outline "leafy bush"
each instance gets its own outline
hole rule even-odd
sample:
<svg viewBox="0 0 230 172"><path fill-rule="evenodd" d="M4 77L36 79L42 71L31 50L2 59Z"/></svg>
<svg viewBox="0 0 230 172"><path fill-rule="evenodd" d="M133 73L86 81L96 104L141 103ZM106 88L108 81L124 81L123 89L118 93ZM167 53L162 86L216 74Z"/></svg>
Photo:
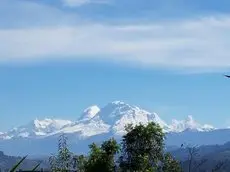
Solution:
<svg viewBox="0 0 230 172"><path fill-rule="evenodd" d="M69 151L67 144L67 139L64 135L60 136L58 150L58 155L54 156L51 156L50 160L51 170L55 172L66 172L72 170L80 172L115 172L113 171L127 172L181 172L180 164L169 154L164 154L164 134L160 126L154 123L150 123L146 126L141 124L137 126L128 125L126 128L127 134L123 136L123 138L120 147L114 138L107 141L104 141L101 145L97 145L93 142L89 147L90 150L87 156L82 155L78 156L74 156L74 154Z"/></svg>

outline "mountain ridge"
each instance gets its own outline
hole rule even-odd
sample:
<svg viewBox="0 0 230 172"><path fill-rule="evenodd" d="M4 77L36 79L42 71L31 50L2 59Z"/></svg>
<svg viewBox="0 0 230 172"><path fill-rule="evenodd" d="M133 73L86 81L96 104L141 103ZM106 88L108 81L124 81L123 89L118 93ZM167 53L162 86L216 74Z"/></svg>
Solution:
<svg viewBox="0 0 230 172"><path fill-rule="evenodd" d="M184 120L173 120L172 124L168 124L163 120L156 113L147 111L136 106L130 105L120 101L112 102L101 108L94 105L84 110L76 121L48 119L42 120L37 119L26 125L11 130L0 135L0 146L5 153L12 155L23 155L27 154L31 155L53 153L57 151L55 145L57 145L58 138L61 134L65 134L68 138L69 145L74 152L82 154L86 153L88 150L88 145L92 143L92 142L99 143L112 137L119 141L120 141L125 133L125 125L130 124L136 125L140 123L145 124L152 122L158 123L163 129L166 135L165 144L169 146L177 147L186 141L188 144L197 145L202 145L223 144L229 141L228 137L230 134L230 129L218 129L206 124L204 125L200 124L191 117L193 116L189 116ZM42 134L37 131L43 132Z"/></svg>
<svg viewBox="0 0 230 172"><path fill-rule="evenodd" d="M161 119L157 113L152 113L140 108L139 107L127 104L121 101L114 101L101 108L96 105L91 106L85 109L78 119L79 120L73 121L61 119L54 119L46 118L42 120L35 119L28 124L27 125L23 125L6 132L0 132L0 139L11 139L17 137L30 137L49 136L53 134L62 133L80 132L84 133L83 136L90 136L106 132L110 129L117 135L121 135L125 133L124 126L130 123L135 125L141 123L145 124L152 121L158 123L163 129L166 133L171 132L182 132L187 130L208 131L214 130L215 128L208 124L202 125L195 121L190 114L185 120L177 120L173 119L171 124L167 124L164 120ZM98 130L98 133L90 131L90 127L92 127L92 130ZM90 132L87 135L86 131Z"/></svg>

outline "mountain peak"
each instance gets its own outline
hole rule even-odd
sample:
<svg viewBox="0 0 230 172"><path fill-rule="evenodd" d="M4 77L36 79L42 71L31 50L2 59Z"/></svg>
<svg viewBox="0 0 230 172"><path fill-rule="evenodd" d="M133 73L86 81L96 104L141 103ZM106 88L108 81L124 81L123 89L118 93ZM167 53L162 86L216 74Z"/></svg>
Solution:
<svg viewBox="0 0 230 172"><path fill-rule="evenodd" d="M112 130L115 134L122 135L125 131L124 127L128 124L138 125L139 123L146 124L150 122L155 122L165 129L166 128L168 128L167 124L162 120L160 118L156 113L151 113L147 111L136 106L130 105L121 101L115 101L108 104L103 108L101 110L97 115L99 119L100 119L107 124L111 126Z"/></svg>
<svg viewBox="0 0 230 172"><path fill-rule="evenodd" d="M117 108L126 106L127 107L132 107L130 105L122 101L114 101L109 103L103 108L109 108L107 107L112 108Z"/></svg>
<svg viewBox="0 0 230 172"><path fill-rule="evenodd" d="M98 114L99 118L103 120L105 123L110 124L114 123L123 116L127 114L134 113L135 113L135 107L125 103L121 101L114 101L110 103L109 103L104 107L101 110Z"/></svg>
<svg viewBox="0 0 230 172"><path fill-rule="evenodd" d="M111 132L116 135L123 135L125 131L124 127L128 124L138 125L139 123L146 124L150 122L154 122L158 124L162 127L164 132L181 132L189 130L194 131L210 131L214 129L211 125L202 125L195 121L190 114L185 120L177 121L179 120L173 120L171 125L169 125L162 120L156 113L149 112L136 106L131 105L127 104L122 101L113 101L101 109L95 105L91 106L84 110L79 120L75 121L64 120L56 119L52 119L46 118L42 120L36 119L32 121L28 124L13 129L8 132L4 133L0 133L1 138L14 138L21 137L26 138L46 136L54 135L58 133L76 133L80 136L88 137L96 135L103 133L109 133Z"/></svg>
<svg viewBox="0 0 230 172"><path fill-rule="evenodd" d="M7 131L7 136L9 136L11 138L16 137L20 137L24 138L38 136L44 136L46 135L54 132L61 129L63 127L71 124L72 122L68 120L54 119L52 119L46 118L42 120L40 120L36 118L36 119L32 121L26 125L21 126L16 128L14 128L8 132Z"/></svg>
<svg viewBox="0 0 230 172"><path fill-rule="evenodd" d="M91 119L95 116L100 112L100 108L98 106L94 105L92 106L91 106L87 108L83 111L83 113L80 118L80 120L87 120Z"/></svg>
<svg viewBox="0 0 230 172"><path fill-rule="evenodd" d="M180 120L182 121L176 120L172 120L172 122L171 127L173 131L181 132L185 130L192 130L200 128L200 124L195 121L191 115L190 115L184 120Z"/></svg>
<svg viewBox="0 0 230 172"><path fill-rule="evenodd" d="M176 132L189 131L209 131L214 129L214 127L210 125L204 124L206 125L203 125L199 123L195 120L194 120L193 116L189 115L185 120L180 120L182 121L176 120L172 120L172 124L170 126L172 131Z"/></svg>
<svg viewBox="0 0 230 172"><path fill-rule="evenodd" d="M186 121L190 122L193 121L194 121L193 116L192 115L188 115L186 119Z"/></svg>
<svg viewBox="0 0 230 172"><path fill-rule="evenodd" d="M111 104L118 105L124 105L126 103L122 101L114 101L112 102L111 103Z"/></svg>

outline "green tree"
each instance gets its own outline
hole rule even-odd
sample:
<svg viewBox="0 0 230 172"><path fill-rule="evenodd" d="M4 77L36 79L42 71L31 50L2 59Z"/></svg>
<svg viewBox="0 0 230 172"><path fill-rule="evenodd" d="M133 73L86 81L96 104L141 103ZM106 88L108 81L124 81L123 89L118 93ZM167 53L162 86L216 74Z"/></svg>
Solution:
<svg viewBox="0 0 230 172"><path fill-rule="evenodd" d="M73 159L73 154L69 151L67 143L67 137L65 135L61 135L59 139L58 148L58 155L54 156L56 155L51 156L49 160L51 168L51 171L58 172L66 172L72 169Z"/></svg>
<svg viewBox="0 0 230 172"><path fill-rule="evenodd" d="M164 134L160 126L154 123L150 123L146 126L141 124L137 126L128 125L126 128L127 134L123 136L121 145L122 145L121 153L118 157L117 155L120 151L120 147L117 143L115 139L111 139L107 141L105 141L100 145L93 144L89 145L90 150L88 156L81 155L79 156L75 156L69 151L67 143L67 139L64 135L60 136L58 149L58 153L56 156L52 156L50 159L51 170L55 172L66 172L71 170L75 170L78 172L94 172L98 171L103 172L113 172L117 171L126 172L181 172L180 166L178 162L168 153L164 155ZM118 163L116 160L120 156Z"/></svg>
<svg viewBox="0 0 230 172"><path fill-rule="evenodd" d="M104 143L100 146L98 146L94 143L89 146L90 150L89 156L85 167L85 171L88 172L93 172L97 171L104 172L113 172L116 167L115 159L115 155L118 153L120 148L116 141L117 140L111 139L110 140L103 142Z"/></svg>
<svg viewBox="0 0 230 172"><path fill-rule="evenodd" d="M158 168L160 162L163 161L164 136L165 136L160 126L159 125L152 122L145 126L142 124L139 125L134 127L132 125L128 125L126 128L127 134L123 136L122 143L122 154L120 158L120 167L122 171L149 172L156 171Z"/></svg>
<svg viewBox="0 0 230 172"><path fill-rule="evenodd" d="M172 157L170 153L166 153L164 156L162 171L165 172L182 172L182 170L179 162Z"/></svg>
<svg viewBox="0 0 230 172"><path fill-rule="evenodd" d="M81 156L74 156L73 159L73 169L76 169L77 172L85 172L85 167L87 162L87 158L83 155L79 155Z"/></svg>

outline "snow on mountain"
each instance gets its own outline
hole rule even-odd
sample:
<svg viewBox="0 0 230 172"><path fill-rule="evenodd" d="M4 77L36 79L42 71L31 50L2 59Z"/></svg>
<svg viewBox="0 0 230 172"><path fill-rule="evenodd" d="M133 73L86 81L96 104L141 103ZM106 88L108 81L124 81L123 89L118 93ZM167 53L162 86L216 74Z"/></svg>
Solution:
<svg viewBox="0 0 230 172"><path fill-rule="evenodd" d="M25 138L26 137L45 136L46 135L54 132L59 130L65 126L70 125L72 122L68 120L51 119L47 119L47 118L43 120L41 120L35 119L28 124L17 128L14 128L8 132L4 133L5 137L8 136L7 138L12 138L21 137Z"/></svg>
<svg viewBox="0 0 230 172"><path fill-rule="evenodd" d="M1 139L4 140L10 139L12 138L8 136L7 133L0 132L0 141Z"/></svg>
<svg viewBox="0 0 230 172"><path fill-rule="evenodd" d="M87 120L91 119L97 114L100 112L100 108L98 106L94 105L94 106L89 107L83 111L83 112L80 118L78 119L81 120Z"/></svg>
<svg viewBox="0 0 230 172"><path fill-rule="evenodd" d="M180 121L176 120L173 120L171 125L166 124L156 113L152 113L135 106L127 104L121 101L115 101L108 104L104 107L100 109L99 107L95 105L88 108L84 110L78 121L73 122L68 120L47 119L41 120L36 119L28 124L11 130L5 133L0 133L0 139L23 138L28 138L47 137L63 133L69 134L73 134L77 137L82 139L98 135L107 133L111 133L114 135L122 136L125 132L125 125L130 124L136 125L140 123L145 124L152 122L156 122L162 127L164 132L182 132L187 130L198 131L207 131L214 130L213 126L207 125L202 125L198 123L190 116L185 120Z"/></svg>
<svg viewBox="0 0 230 172"><path fill-rule="evenodd" d="M162 120L161 120L157 114L148 112L136 106L132 106L123 102L119 101L114 101L116 102L109 103L108 105L101 109L101 110L96 116L106 123L107 124L111 126L111 129L114 134L118 135L122 135L125 133L125 129L124 129L127 124L131 124L136 125L140 123L145 124L146 124L153 121L154 122L158 123L163 129L167 131L170 127Z"/></svg>
<svg viewBox="0 0 230 172"><path fill-rule="evenodd" d="M174 119L173 121L172 119L172 124L170 125L171 131L172 132L182 132L187 130L194 131L201 131L199 132L204 131L202 132L206 131L210 131L216 129L212 126L207 124L203 125L202 125L196 121L195 121L191 115L190 115L184 120L179 121Z"/></svg>
<svg viewBox="0 0 230 172"><path fill-rule="evenodd" d="M101 134L106 133L108 133L110 128L110 125L106 124L101 120L98 118L93 118L95 119L80 121L76 122L69 126L65 127L58 132L60 133L64 133L68 134L69 133L73 133L77 134L79 138L85 138Z"/></svg>
<svg viewBox="0 0 230 172"><path fill-rule="evenodd" d="M228 136L230 133L230 129L217 129L207 124L203 125L194 120L191 115L184 120L173 120L171 125L166 123L155 113L149 112L136 106L130 105L120 101L116 101L108 104L104 107L100 109L99 107L95 105L85 109L78 120L74 121L50 119L39 120L37 119L26 125L16 128L4 133L0 133L0 145L1 149L10 154L19 154L21 155L34 153L37 154L44 153L42 154L51 153L56 150L54 146L57 142L57 138L60 134L65 133L69 139L71 145L75 152L83 153L88 150L88 145L94 142L98 143L107 139L113 137L119 140L125 132L125 125L130 124L136 125L140 123L145 124L152 122L156 122L162 127L164 132L166 132L166 144L168 145L179 146L186 141L186 143L203 145L212 144L223 144L228 141Z"/></svg>
<svg viewBox="0 0 230 172"><path fill-rule="evenodd" d="M50 133L56 130L58 130L64 127L65 126L70 125L72 122L68 120L53 119L49 119L39 120L37 119L32 122L32 127L37 131L35 132L44 133Z"/></svg>
<svg viewBox="0 0 230 172"><path fill-rule="evenodd" d="M123 135L125 132L125 126L128 124L138 125L139 123L146 124L152 121L157 123L167 131L170 127L162 120L161 120L157 114L148 112L139 108L135 106L132 106L120 101L116 101L111 103L110 103L100 110L97 106L93 106L86 109L83 114L78 121L60 130L59 133L74 133L78 134L78 137L82 138L86 138L92 136L111 132L116 135Z"/></svg>

